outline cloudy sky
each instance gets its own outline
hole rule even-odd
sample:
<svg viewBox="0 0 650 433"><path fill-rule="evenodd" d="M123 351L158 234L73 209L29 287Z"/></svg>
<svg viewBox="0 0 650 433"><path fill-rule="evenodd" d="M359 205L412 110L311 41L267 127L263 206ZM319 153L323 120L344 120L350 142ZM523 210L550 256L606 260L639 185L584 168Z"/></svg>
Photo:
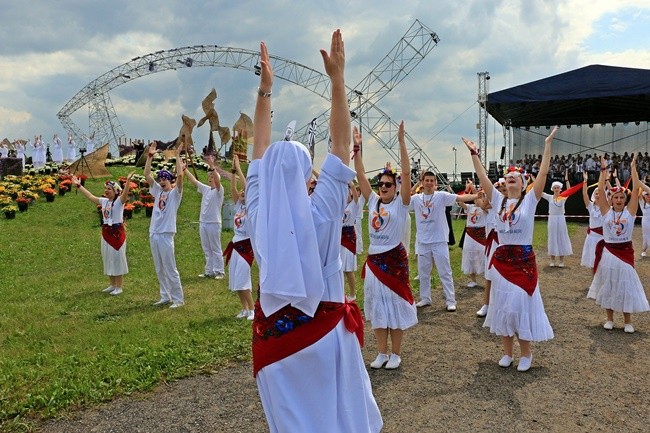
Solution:
<svg viewBox="0 0 650 433"><path fill-rule="evenodd" d="M257 50L261 39L267 43L270 53L323 72L319 48L328 48L332 29L341 28L345 40L347 57L346 82L352 87L380 62L416 19L437 33L441 42L406 79L377 105L395 120L404 120L409 133L442 172L454 172L454 146L458 146L457 172L469 170L471 164L459 140L460 135L478 139L477 71L490 72L489 92L493 92L591 64L600 64L650 69L650 0L560 0L370 1L217 1L161 0L157 1L33 0L28 2L4 1L0 23L0 138L19 139L41 134L48 140L55 132L64 137L66 133L55 115L63 105L88 83L117 66L155 51L202 44ZM111 91L111 98L127 137L168 139L178 135L181 113L200 119L202 98L214 87L218 93L216 107L223 125L231 126L241 111L252 115L258 78L249 72L226 68L186 68L154 74L129 82ZM295 119L300 127L326 108L328 103L304 89L277 79L274 86L274 138L278 140L288 122ZM380 147L369 142L365 154L367 168L379 167L390 155ZM502 146L501 127L489 118L488 153ZM88 128L87 109L83 107L75 121L81 128ZM205 142L207 130L195 129L194 142Z"/></svg>

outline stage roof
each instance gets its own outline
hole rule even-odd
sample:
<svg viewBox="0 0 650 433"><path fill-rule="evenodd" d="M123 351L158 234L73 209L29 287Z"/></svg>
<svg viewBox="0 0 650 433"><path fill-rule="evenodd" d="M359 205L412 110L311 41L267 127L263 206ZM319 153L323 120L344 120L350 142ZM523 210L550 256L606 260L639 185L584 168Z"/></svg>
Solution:
<svg viewBox="0 0 650 433"><path fill-rule="evenodd" d="M557 75L488 94L487 101L487 111L502 125L508 123L515 127L528 126L541 126L650 121L650 70L597 65L591 65Z"/></svg>

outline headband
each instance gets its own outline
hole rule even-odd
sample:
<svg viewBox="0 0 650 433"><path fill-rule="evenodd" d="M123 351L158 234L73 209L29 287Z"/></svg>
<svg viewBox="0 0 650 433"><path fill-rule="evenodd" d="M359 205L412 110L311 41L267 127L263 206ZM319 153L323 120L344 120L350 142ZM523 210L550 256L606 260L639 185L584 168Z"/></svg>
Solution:
<svg viewBox="0 0 650 433"><path fill-rule="evenodd" d="M114 190L115 194L119 194L122 190L122 187L117 182L108 180L110 181L108 181L105 182L105 186L110 187Z"/></svg>
<svg viewBox="0 0 650 433"><path fill-rule="evenodd" d="M174 177L174 175L170 172L166 170L162 169L157 174L157 178L160 179L165 179L170 181L171 182L173 181Z"/></svg>

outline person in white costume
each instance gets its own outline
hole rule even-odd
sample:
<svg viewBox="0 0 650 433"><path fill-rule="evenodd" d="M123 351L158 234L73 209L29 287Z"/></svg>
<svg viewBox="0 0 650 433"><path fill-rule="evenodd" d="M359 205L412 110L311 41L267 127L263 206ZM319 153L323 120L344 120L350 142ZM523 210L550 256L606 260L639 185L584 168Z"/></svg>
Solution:
<svg viewBox="0 0 650 433"><path fill-rule="evenodd" d="M587 235L584 242L581 259L581 266L593 268L595 255L596 246L603 237L602 217L598 203L599 192L596 188L590 197L588 193L588 174L586 171L582 173L584 181L582 191L583 201L588 212L589 216L589 221L587 231Z"/></svg>
<svg viewBox="0 0 650 433"><path fill-rule="evenodd" d="M0 158L7 158L9 153L9 149L4 144L0 143Z"/></svg>
<svg viewBox="0 0 650 433"><path fill-rule="evenodd" d="M619 187L610 188L609 199L605 191L605 184L607 165L605 158L601 157L601 172L598 183L599 196L597 204L601 210L603 225L603 238L597 246L594 266L595 274L587 295L606 311L606 320L603 326L606 330L612 330L614 326L614 312L623 312L625 333L635 333L631 320L632 313L648 312L650 308L644 289L634 266L634 254L632 238L636 213L638 209L638 188L650 192L650 188L639 181L635 155L631 161L632 191Z"/></svg>
<svg viewBox="0 0 650 433"><path fill-rule="evenodd" d="M357 242L356 249L356 255L362 255L364 248L363 237L362 222L364 215L365 200L361 194L360 190L358 185L355 186L357 192L358 200L358 213L354 224L356 235Z"/></svg>
<svg viewBox="0 0 650 433"><path fill-rule="evenodd" d="M356 281L355 276L357 269L357 259L356 255L357 241L357 235L355 227L355 222L358 215L358 199L359 199L355 185L351 182L348 187L349 191L342 221L341 250L342 269L348 286L348 292L347 299L350 301L356 301Z"/></svg>
<svg viewBox="0 0 650 433"><path fill-rule="evenodd" d="M229 267L229 290L237 292L242 308L235 318L253 320L254 316L254 302L252 296L251 267L254 260L254 254L250 240L247 221L247 209L245 197L246 182L240 166L238 156L234 154L231 184L231 196L235 205L233 223L234 235L223 254ZM238 190L238 180L242 181L242 190Z"/></svg>
<svg viewBox="0 0 650 433"><path fill-rule="evenodd" d="M223 279L225 276L223 255L221 245L221 239L222 221L221 210L224 198L224 190L221 184L221 178L214 163L214 156L210 155L205 158L208 165L208 183L207 185L197 180L186 167L184 171L185 175L190 182L194 185L201 196L201 203L199 219L199 231L201 244L205 259L205 263L204 272L198 276L201 278L208 278Z"/></svg>
<svg viewBox="0 0 650 433"><path fill-rule="evenodd" d="M480 194L479 197L472 203L467 204L463 202L458 202L466 214L466 234L462 249L461 270L464 274L469 276L470 280L466 287L472 288L477 286L477 275L483 275L485 270L485 256L486 234L487 213L483 208L483 199ZM465 190L466 193L476 193L476 189L472 181L468 179Z"/></svg>
<svg viewBox="0 0 650 433"><path fill-rule="evenodd" d="M54 134L53 141L52 158L53 162L59 165L63 163L63 150L60 138L59 139L58 134Z"/></svg>
<svg viewBox="0 0 650 433"><path fill-rule="evenodd" d="M25 155L26 145L20 142L16 142L15 146L16 148L16 157L21 159L22 163L22 167L24 171L25 165Z"/></svg>
<svg viewBox="0 0 650 433"><path fill-rule="evenodd" d="M76 153L77 146L72 136L73 135L68 135L68 147L66 155L66 162L70 163L74 162L77 158L77 151Z"/></svg>
<svg viewBox="0 0 650 433"><path fill-rule="evenodd" d="M307 182L311 176L311 159L306 147L299 143L282 141L270 145L271 121L271 95L273 76L266 44L260 43L260 82L254 118L254 139L252 160L248 170L246 197L251 238L260 274L260 287L253 325L253 368L270 432L301 432L320 433L343 432L379 432L383 424L363 361L360 345L363 333L363 320L356 303L346 303L340 257L341 218L344 210L348 184L355 174L345 165L349 163L350 118L344 81L344 50L341 32L333 32L330 54L321 49L326 72L331 81L331 104L330 127L332 147L321 168L318 184L310 197L307 192Z"/></svg>
<svg viewBox="0 0 650 433"><path fill-rule="evenodd" d="M492 184L479 158L479 151L473 142L465 138L462 139L470 151L474 168L487 197L491 197L491 206L498 212L497 227L499 244L490 261L491 277L490 305L483 327L489 327L490 332L501 337L504 354L498 364L505 368L512 366L515 335L519 342L521 356L517 367L518 371L528 371L532 363L531 341L547 341L555 336L546 314L540 291L535 254L532 248L535 210L545 185L551 156L551 143L558 129L556 126L545 140L544 151L538 174L530 189L527 193L523 170L511 167L511 171L504 176L506 183L506 195L501 194Z"/></svg>
<svg viewBox="0 0 650 433"><path fill-rule="evenodd" d="M159 283L160 298L154 305L162 305L170 303L170 308L178 308L184 305L184 295L179 273L176 265L174 243L177 213L182 198L183 184L183 165L181 157L182 146L178 145L176 152L176 178L175 185L171 186L174 177L168 170L160 170L157 175L157 182L151 174L151 162L157 150L155 142L149 145L148 157L145 164L144 173L145 180L150 184L150 192L154 197L154 204L149 231L149 239L155 268Z"/></svg>
<svg viewBox="0 0 650 433"><path fill-rule="evenodd" d="M126 255L126 232L124 226L123 209L128 200L131 179L135 172L131 172L127 177L124 188L120 187L119 183L112 181L106 181L104 187L104 197L96 197L81 184L81 180L73 175L72 181L87 199L97 205L101 206L102 217L103 221L102 228L101 253L103 261L104 274L109 276L110 285L102 291L115 296L123 293L123 276L128 273L128 267Z"/></svg>
<svg viewBox="0 0 650 433"><path fill-rule="evenodd" d="M554 181L551 187L553 194L542 193L542 198L546 200L549 204L548 229L547 242L550 259L550 267L556 267L556 257L558 261L557 267L565 267L564 257L573 254L570 238L569 238L565 215L566 198L561 196L562 186L562 182ZM565 180L567 189L571 187L568 179L568 174L565 173Z"/></svg>
<svg viewBox="0 0 650 433"><path fill-rule="evenodd" d="M639 206L642 212L642 239L643 239L641 256L645 258L647 254L647 250L650 246L650 193L644 190L641 195L639 202Z"/></svg>
<svg viewBox="0 0 650 433"><path fill-rule="evenodd" d="M45 166L45 147L42 140L42 136L35 136L32 154L32 161L33 167L37 169L41 168Z"/></svg>

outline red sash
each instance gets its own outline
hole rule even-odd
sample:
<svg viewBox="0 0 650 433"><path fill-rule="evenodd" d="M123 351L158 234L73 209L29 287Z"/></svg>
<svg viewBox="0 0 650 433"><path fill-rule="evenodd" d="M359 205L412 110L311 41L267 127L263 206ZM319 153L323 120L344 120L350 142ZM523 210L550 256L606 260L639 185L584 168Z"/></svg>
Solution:
<svg viewBox="0 0 650 433"><path fill-rule="evenodd" d="M633 267L634 267L634 253L633 246L631 241L620 243L610 243L600 240L596 246L594 265L593 272L595 274L602 256L604 248L607 248L607 250L619 259Z"/></svg>
<svg viewBox="0 0 650 433"><path fill-rule="evenodd" d="M356 231L354 226L343 226L342 228L341 245L350 251L351 253L356 255Z"/></svg>
<svg viewBox="0 0 650 433"><path fill-rule="evenodd" d="M531 245L500 245L495 251L490 263L490 267L494 265L495 269L507 280L521 288L530 296L534 293L538 280L538 273L536 263L535 254Z"/></svg>
<svg viewBox="0 0 650 433"><path fill-rule="evenodd" d="M466 227L466 235L470 236L470 237L478 243L484 246L486 246L486 234L485 227Z"/></svg>
<svg viewBox="0 0 650 433"><path fill-rule="evenodd" d="M230 241L223 253L225 260L226 267L227 266L231 258L233 250L236 250L245 260L251 267L254 260L254 254L250 240L251 239L245 239L234 243Z"/></svg>
<svg viewBox="0 0 650 433"><path fill-rule="evenodd" d="M486 249L485 253L486 257L489 257L493 243L496 243L498 248L498 244L499 240L498 237L498 233L495 229L491 229L487 236L485 245Z"/></svg>
<svg viewBox="0 0 650 433"><path fill-rule="evenodd" d="M106 224L102 224L102 236L105 241L118 252L124 243L126 239L126 233L125 228L123 224L114 224L110 226Z"/></svg>
<svg viewBox="0 0 650 433"><path fill-rule="evenodd" d="M597 227L593 228L589 227L587 229L587 233L588 235L592 232L596 233L602 236L603 234L603 227L601 226L602 227Z"/></svg>
<svg viewBox="0 0 650 433"><path fill-rule="evenodd" d="M258 299L256 303L253 324L252 350L253 354L253 375L256 376L259 371L266 366L281 360L317 342L337 326L342 318L346 328L349 332L355 333L361 346L363 347L363 317L359 308L355 302L338 303L321 301L313 318L305 314L300 310L288 305L267 317L263 313Z"/></svg>
<svg viewBox="0 0 650 433"><path fill-rule="evenodd" d="M411 304L413 304L414 300L410 285L408 263L408 258L404 247L401 243L396 247L383 253L377 254L368 254L366 263L375 276L385 285L395 293ZM362 278L365 278L365 265L362 270Z"/></svg>

